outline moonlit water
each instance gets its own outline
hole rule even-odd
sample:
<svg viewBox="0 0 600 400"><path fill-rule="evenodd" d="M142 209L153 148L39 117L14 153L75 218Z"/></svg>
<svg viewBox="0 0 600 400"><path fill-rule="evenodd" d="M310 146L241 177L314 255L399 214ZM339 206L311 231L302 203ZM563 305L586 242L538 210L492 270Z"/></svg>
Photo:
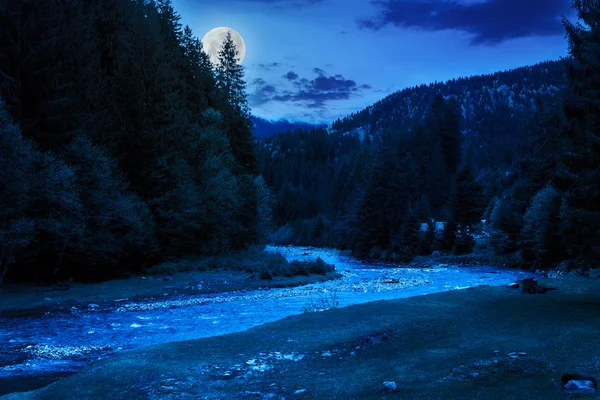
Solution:
<svg viewBox="0 0 600 400"><path fill-rule="evenodd" d="M137 303L120 303L109 308L89 306L66 310L55 309L43 315L0 318L0 378L76 371L91 361L119 352L172 341L195 339L240 331L292 315L301 314L309 303L321 297L328 298L335 292L340 307L378 300L388 300L482 285L502 285L532 275L518 270L502 270L486 267L451 267L440 265L433 268L391 268L364 264L333 249L309 249L297 247L269 246L267 250L281 253L289 260L308 260L320 257L326 262L334 264L343 277L339 279L295 288L245 291L215 295L179 296Z"/></svg>

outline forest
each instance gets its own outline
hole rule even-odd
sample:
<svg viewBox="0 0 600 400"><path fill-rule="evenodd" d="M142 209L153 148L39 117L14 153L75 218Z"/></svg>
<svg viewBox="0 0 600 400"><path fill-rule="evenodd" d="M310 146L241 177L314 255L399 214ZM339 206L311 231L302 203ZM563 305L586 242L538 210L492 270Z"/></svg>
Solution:
<svg viewBox="0 0 600 400"><path fill-rule="evenodd" d="M491 75L459 79L402 90L363 110L324 127L290 126L288 131L255 140L253 130L267 124L252 116L246 98L243 68L236 61L236 48L229 39L222 48L219 67L211 64L199 40L188 26L183 26L170 0L118 0L110 2L79 0L4 1L0 12L0 280L108 279L124 273L137 273L163 260L191 256L228 254L267 242L347 248L359 257L408 262L416 256L443 250L462 255L474 250L474 233L484 229L496 254L512 254L520 267L546 268L566 260L592 267L600 265L600 67L599 10L585 5L577 10L586 27L563 20L570 46L570 57ZM439 220L445 224L442 233L436 227Z"/></svg>
<svg viewBox="0 0 600 400"><path fill-rule="evenodd" d="M485 237L485 246L496 255L510 259L512 266L529 269L549 269L565 261L567 267L595 268L600 265L600 57L598 42L598 6L582 5L576 8L583 25L563 21L570 47L570 56L563 59L483 76L476 76L409 88L391 95L364 110L333 122L330 127L294 130L261 140L257 146L260 171L275 197L273 212L277 230L273 237L276 242L302 245L329 246L350 250L357 257L405 263L418 255L428 255L437 250L458 255L471 253L475 246L474 235Z"/></svg>
<svg viewBox="0 0 600 400"><path fill-rule="evenodd" d="M220 68L214 68L190 28L182 26L170 0L149 1L125 0L106 2L72 0L30 1L4 1L0 10L0 150L0 274L7 279L41 280L110 278L123 272L138 272L159 261L176 257L223 254L261 242L268 224L266 187L258 174L253 145L252 124L246 99L242 67L236 62L236 50L231 40L222 47Z"/></svg>

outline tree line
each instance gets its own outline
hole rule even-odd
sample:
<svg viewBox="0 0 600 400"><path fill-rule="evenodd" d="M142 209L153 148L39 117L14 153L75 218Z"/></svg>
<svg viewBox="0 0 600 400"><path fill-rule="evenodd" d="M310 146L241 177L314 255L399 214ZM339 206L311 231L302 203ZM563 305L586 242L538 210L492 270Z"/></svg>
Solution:
<svg viewBox="0 0 600 400"><path fill-rule="evenodd" d="M91 279L112 277L123 272L135 272L164 259L192 255L215 255L246 248L264 238L269 221L269 194L258 173L242 68L237 62L237 52L230 37L224 42L218 65L212 65L189 26L182 26L170 0L54 0L42 1L6 0L0 6L0 192L0 278L32 280Z"/></svg>
<svg viewBox="0 0 600 400"><path fill-rule="evenodd" d="M490 75L407 89L333 124L331 128L300 129L263 140L257 145L260 170L275 196L274 214L278 229L273 240L298 244L328 245L351 250L359 257L380 257L387 260L407 261L417 255L439 250L462 254L471 252L475 246L474 231L488 236L487 243L496 254L511 255L518 265L528 268L549 267L567 259L592 268L600 263L600 114L599 99L600 79L599 26L600 4L584 0L572 3L582 24L563 21L569 43L569 58ZM433 221L445 221L445 228L440 232Z"/></svg>

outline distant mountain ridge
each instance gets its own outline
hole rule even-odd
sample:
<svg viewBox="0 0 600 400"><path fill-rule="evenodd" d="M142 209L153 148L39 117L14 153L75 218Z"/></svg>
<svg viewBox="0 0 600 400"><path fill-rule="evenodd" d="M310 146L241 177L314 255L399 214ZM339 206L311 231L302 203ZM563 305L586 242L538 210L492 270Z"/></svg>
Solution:
<svg viewBox="0 0 600 400"><path fill-rule="evenodd" d="M254 129L253 133L256 139L260 140L288 130L292 131L299 128L310 128L317 125L306 123L289 121L285 119L281 119L274 121L254 116L250 117L254 125Z"/></svg>
<svg viewBox="0 0 600 400"><path fill-rule="evenodd" d="M405 89L392 94L365 109L333 122L332 130L337 133L375 136L385 132L390 133L406 131L406 127L413 126L423 118L436 95L440 94L447 98L456 98L463 115L463 131L468 151L481 153L473 156L474 166L481 168L491 167L490 162L497 164L499 153L505 152L504 159L509 164L515 153L517 148L523 141L523 133L522 124L534 114L539 100L551 101L564 87L564 69L562 61L547 61L533 65L491 74L474 76L418 86Z"/></svg>

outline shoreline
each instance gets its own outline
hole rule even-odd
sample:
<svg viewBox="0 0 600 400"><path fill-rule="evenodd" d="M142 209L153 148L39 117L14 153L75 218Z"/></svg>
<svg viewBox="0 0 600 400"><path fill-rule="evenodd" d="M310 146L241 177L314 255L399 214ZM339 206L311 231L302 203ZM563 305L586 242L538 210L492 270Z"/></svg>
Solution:
<svg viewBox="0 0 600 400"><path fill-rule="evenodd" d="M324 275L312 274L308 276L276 277L270 280L264 280L245 272L231 271L192 271L190 272L178 272L171 276L159 276L143 275L95 283L73 283L68 290L48 290L53 286L45 287L45 291L39 291L40 287L33 284L6 284L0 287L0 317L7 317L25 315L29 312L38 313L51 309L77 307L90 304L110 306L117 306L121 301L141 302L164 297L201 295L267 289L296 287L338 279L342 276L336 271Z"/></svg>
<svg viewBox="0 0 600 400"><path fill-rule="evenodd" d="M116 355L89 365L79 372L34 392L11 394L1 399L80 398L84 397L145 398L152 393L155 398L170 398L176 394L188 398L250 398L258 394L288 397L303 389L295 398L379 398L386 393L382 381L394 381L400 384L394 398L427 398L520 399L524 392L531 398L559 399L564 397L564 391L557 383L564 372L600 374L600 360L594 351L600 344L594 325L600 324L600 281L585 279L552 279L552 283L561 290L545 295L525 295L516 289L494 286L470 288L386 301L377 301L320 312L292 316L236 333L194 340L166 343ZM580 344L576 347L568 346L574 339ZM509 355L519 351L519 357Z"/></svg>

